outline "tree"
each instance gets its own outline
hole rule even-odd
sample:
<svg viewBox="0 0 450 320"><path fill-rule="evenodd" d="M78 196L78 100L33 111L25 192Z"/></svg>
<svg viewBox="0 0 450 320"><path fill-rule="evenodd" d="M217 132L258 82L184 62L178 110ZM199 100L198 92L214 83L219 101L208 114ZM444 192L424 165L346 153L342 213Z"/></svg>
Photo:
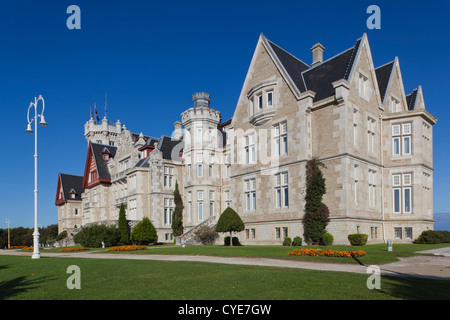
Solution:
<svg viewBox="0 0 450 320"><path fill-rule="evenodd" d="M182 199L179 190L177 181L176 183L174 193L174 200L175 206L172 217L172 225L173 235L177 237L182 235L183 233L183 229L182 212L184 208Z"/></svg>
<svg viewBox="0 0 450 320"><path fill-rule="evenodd" d="M305 214L303 219L304 233L305 241L310 244L317 244L321 241L322 237L326 230L326 227L329 221L329 209L322 201L323 196L326 192L325 179L320 168L326 166L316 158L308 161L306 165L306 179Z"/></svg>
<svg viewBox="0 0 450 320"><path fill-rule="evenodd" d="M126 217L124 205L122 202L120 208L119 213L118 226L120 234L120 243L123 244L127 244L129 243L129 239L128 228Z"/></svg>
<svg viewBox="0 0 450 320"><path fill-rule="evenodd" d="M245 226L244 222L242 220L235 210L234 211L231 207L227 207L221 215L217 223L216 227L216 231L219 232L229 232L230 234L230 240L232 237L232 232L239 232L244 230ZM230 241L232 247L232 240L231 242Z"/></svg>
<svg viewBox="0 0 450 320"><path fill-rule="evenodd" d="M132 241L137 243L138 244L144 244L156 243L158 238L156 229L155 228L151 222L148 217L144 217L142 221L138 223L131 233L131 239Z"/></svg>

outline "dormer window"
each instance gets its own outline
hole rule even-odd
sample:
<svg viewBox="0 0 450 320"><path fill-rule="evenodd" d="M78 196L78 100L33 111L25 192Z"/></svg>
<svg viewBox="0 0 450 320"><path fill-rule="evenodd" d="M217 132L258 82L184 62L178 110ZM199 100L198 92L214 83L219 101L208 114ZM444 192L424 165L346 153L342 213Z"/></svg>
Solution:
<svg viewBox="0 0 450 320"><path fill-rule="evenodd" d="M109 150L105 147L102 152L103 159L106 161L109 161L110 159L111 154Z"/></svg>
<svg viewBox="0 0 450 320"><path fill-rule="evenodd" d="M70 197L70 199L75 199L76 197L76 191L72 188L69 193Z"/></svg>

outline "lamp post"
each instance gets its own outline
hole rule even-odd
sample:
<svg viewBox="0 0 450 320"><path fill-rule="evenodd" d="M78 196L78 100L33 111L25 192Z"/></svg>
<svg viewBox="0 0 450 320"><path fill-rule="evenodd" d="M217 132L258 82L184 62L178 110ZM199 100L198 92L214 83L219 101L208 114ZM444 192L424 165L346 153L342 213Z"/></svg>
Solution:
<svg viewBox="0 0 450 320"><path fill-rule="evenodd" d="M32 258L36 259L40 258L39 243L38 219L38 200L37 177L37 160L38 156L37 151L37 120L38 116L41 119L39 123L40 125L45 126L48 124L45 121L43 113L44 113L45 106L43 97L40 94L38 98L35 97L35 101L30 103L27 114L28 125L26 131L26 132L30 134L34 132L35 135L35 152L34 156L35 168L35 177L34 200L34 216L35 220L33 238L34 236L34 248ZM38 114L37 109L39 100L43 101L42 102L42 110L41 114ZM30 122L30 111L31 107L34 107L35 115ZM32 129L31 126L34 120L35 126L34 131Z"/></svg>
<svg viewBox="0 0 450 320"><path fill-rule="evenodd" d="M6 223L8 226L8 250L10 247L10 228L11 220L8 216L6 219Z"/></svg>

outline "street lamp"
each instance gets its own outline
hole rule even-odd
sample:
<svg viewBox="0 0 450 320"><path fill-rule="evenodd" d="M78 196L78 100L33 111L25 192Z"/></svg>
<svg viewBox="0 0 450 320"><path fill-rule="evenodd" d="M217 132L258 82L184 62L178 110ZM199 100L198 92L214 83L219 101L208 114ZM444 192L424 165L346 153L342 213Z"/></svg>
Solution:
<svg viewBox="0 0 450 320"><path fill-rule="evenodd" d="M38 116L41 119L39 125L46 126L47 124L43 115L45 107L43 96L39 95L39 97L35 99L34 103L30 102L28 109L27 116L28 123L27 127L26 132L30 134L34 132L31 126L34 120L35 126L34 130L35 138L35 152L34 156L35 168L35 177L34 200L34 213L35 221L33 237L34 237L34 249L32 257L34 259L40 258L39 243L38 219L38 200L37 177L37 157L38 159L37 150L37 120ZM37 110L39 100L43 101L42 102L42 111L39 116ZM30 120L30 110L33 106L35 110L34 118Z"/></svg>

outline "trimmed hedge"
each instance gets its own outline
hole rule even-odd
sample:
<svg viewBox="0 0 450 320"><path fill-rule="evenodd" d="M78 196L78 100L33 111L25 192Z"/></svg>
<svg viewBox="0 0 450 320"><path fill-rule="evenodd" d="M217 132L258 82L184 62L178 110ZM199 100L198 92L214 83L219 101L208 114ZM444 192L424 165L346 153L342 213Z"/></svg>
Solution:
<svg viewBox="0 0 450 320"><path fill-rule="evenodd" d="M322 235L321 243L322 245L327 246L331 246L333 244L334 240L334 238L330 233L326 232Z"/></svg>
<svg viewBox="0 0 450 320"><path fill-rule="evenodd" d="M92 225L88 226L82 227L81 231L77 233L74 237L74 242L80 244L84 247L92 248L93 247L102 247L102 240L106 247L115 246L117 245L120 239L120 234L119 229L114 226L98 225Z"/></svg>
<svg viewBox="0 0 450 320"><path fill-rule="evenodd" d="M366 244L367 243L368 235L366 234L349 234L348 237L348 239L351 245L354 246L362 246Z"/></svg>

